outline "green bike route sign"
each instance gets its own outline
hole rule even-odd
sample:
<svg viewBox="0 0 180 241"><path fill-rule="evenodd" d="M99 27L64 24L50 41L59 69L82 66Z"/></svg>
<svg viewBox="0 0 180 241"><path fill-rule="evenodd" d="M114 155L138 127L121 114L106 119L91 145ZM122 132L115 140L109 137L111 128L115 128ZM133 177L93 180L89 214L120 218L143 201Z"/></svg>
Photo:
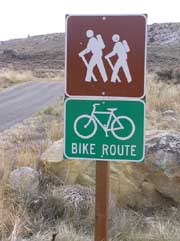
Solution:
<svg viewBox="0 0 180 241"><path fill-rule="evenodd" d="M65 157L69 159L84 159L103 160L126 161L132 161L139 162L144 160L144 108L145 105L143 101L139 100L113 100L105 99L101 100L95 99L85 99L69 98L65 100L65 130L64 153Z"/></svg>

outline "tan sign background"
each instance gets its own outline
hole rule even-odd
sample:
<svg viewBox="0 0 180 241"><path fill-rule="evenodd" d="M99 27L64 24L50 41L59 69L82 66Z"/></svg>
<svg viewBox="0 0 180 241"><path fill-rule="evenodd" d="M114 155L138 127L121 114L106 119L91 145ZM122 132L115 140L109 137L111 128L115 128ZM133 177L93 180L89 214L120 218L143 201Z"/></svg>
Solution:
<svg viewBox="0 0 180 241"><path fill-rule="evenodd" d="M144 95L144 86L145 66L146 20L145 15L139 15L135 16L132 15L128 16L67 16L66 43L66 94L69 96L101 96L124 97L134 97L139 98ZM128 83L128 82L121 67L119 71L119 78L121 79L121 83L112 83L111 81L112 70L107 62L103 57L103 62L108 76L108 81L104 83L96 65L93 72L99 81L86 82L84 81L86 74L87 68L78 54L87 47L88 39L86 36L86 31L90 29L93 30L95 36L99 34L103 37L104 42L106 46L103 50L103 56L106 55L112 51L114 43L111 38L115 34L120 34L120 41L126 40L130 48L130 52L128 52L128 65L132 78L132 82ZM117 60L117 55L111 58L113 66ZM91 52L85 56L88 62L92 56Z"/></svg>

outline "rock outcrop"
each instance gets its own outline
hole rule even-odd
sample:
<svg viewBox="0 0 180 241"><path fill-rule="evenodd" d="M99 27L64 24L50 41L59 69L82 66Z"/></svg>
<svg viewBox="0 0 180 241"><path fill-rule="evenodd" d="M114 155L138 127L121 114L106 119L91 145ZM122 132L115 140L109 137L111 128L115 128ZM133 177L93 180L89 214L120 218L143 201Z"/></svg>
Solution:
<svg viewBox="0 0 180 241"><path fill-rule="evenodd" d="M153 131L148 133L146 140L146 162L149 167L150 165L152 169L156 170L161 169L163 170L165 175L170 176L176 175L174 176L176 176L180 174L180 135L179 133L175 133L162 131Z"/></svg>
<svg viewBox="0 0 180 241"><path fill-rule="evenodd" d="M124 207L127 206L141 208L164 206L174 203L180 203L180 134L164 131L152 131L147 133L146 138L146 159L144 163L118 162L120 163L111 162L111 174L110 176L111 190L120 206ZM94 172L95 174L95 163L92 161L68 160L64 160L63 155L63 140L54 143L42 156L42 161L41 166L44 173L55 176L64 183L69 184L78 183L87 186L94 185L95 181Z"/></svg>
<svg viewBox="0 0 180 241"><path fill-rule="evenodd" d="M39 173L35 170L29 167L21 167L19 168L14 170L10 173L9 182L11 189L17 192L23 196L26 197L31 196L29 197L35 196L38 194L39 188Z"/></svg>
<svg viewBox="0 0 180 241"><path fill-rule="evenodd" d="M112 167L111 170L111 190L115 195L117 199L117 203L122 207L143 208L158 207L168 205L165 198L157 191L155 185L152 181L151 176L151 172L144 163L120 163L112 165L116 172L112 172Z"/></svg>
<svg viewBox="0 0 180 241"><path fill-rule="evenodd" d="M86 161L74 160L64 160L63 151L64 147L63 140L62 138L61 140L54 142L52 146L44 153L42 154L41 158L41 162L40 166L41 166L42 173L46 175L50 175L52 179L54 179L53 178L57 180L57 176L61 182L61 183L68 184L74 184L81 173L86 169L90 162Z"/></svg>
<svg viewBox="0 0 180 241"><path fill-rule="evenodd" d="M156 24L149 25L148 28L148 44L164 45L171 44L176 44L180 43L180 23L163 23L159 24L155 23Z"/></svg>

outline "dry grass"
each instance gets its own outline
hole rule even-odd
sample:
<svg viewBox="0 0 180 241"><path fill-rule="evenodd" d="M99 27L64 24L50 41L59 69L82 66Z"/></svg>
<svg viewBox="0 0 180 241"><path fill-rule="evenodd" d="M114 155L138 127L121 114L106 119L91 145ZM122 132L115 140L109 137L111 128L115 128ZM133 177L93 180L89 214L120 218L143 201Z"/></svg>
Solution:
<svg viewBox="0 0 180 241"><path fill-rule="evenodd" d="M50 125L48 131L47 129L47 134L49 138L50 139L54 141L56 141L62 138L63 136L64 127L63 123L58 122L60 121L54 120L53 120Z"/></svg>
<svg viewBox="0 0 180 241"><path fill-rule="evenodd" d="M34 218L29 212L27 199L24 203L22 196L14 193L9 189L8 182L10 172L14 169L23 166L29 166L34 168L38 168L38 162L41 155L45 150L49 142L59 139L64 129L58 121L63 119L62 110L63 109L62 100L52 107L48 109L52 111L44 110L35 117L26 121L22 126L21 124L7 132L0 136L0 240L5 241L17 241L20 236L32 236L32 234L38 232L42 233L44 228L48 226L43 224L42 216L40 214L35 221ZM4 135L8 133L8 138L4 140ZM34 241L41 239L36 239L36 235L34 235Z"/></svg>
<svg viewBox="0 0 180 241"><path fill-rule="evenodd" d="M36 76L36 74L29 70L27 71L19 71L8 69L4 69L0 71L0 89L3 89L13 85L30 81L45 81L43 80L50 81L63 81L64 79L64 71L59 71L56 73L51 73L47 74L45 78L39 77Z"/></svg>
<svg viewBox="0 0 180 241"><path fill-rule="evenodd" d="M17 241L20 236L31 235L33 225L34 225L32 220L28 213L27 207L21 199L22 199L21 195L15 194L9 187L8 181L10 172L14 169L23 166L30 166L35 168L36 164L36 160L38 159L40 154L40 150L43 152L46 148L43 142L41 147L38 143L36 147L31 145L27 145L27 143L19 143L18 141L18 145L14 144L14 150L4 151L3 152L1 148L0 159L0 218L0 240L5 241Z"/></svg>
<svg viewBox="0 0 180 241"><path fill-rule="evenodd" d="M113 219L113 222L111 227L110 232L112 238L111 241L179 241L180 234L179 221L180 210L177 208L173 208L168 210L159 210L150 215L147 216L139 212L136 212L132 210L119 210L119 214L117 209L117 212Z"/></svg>
<svg viewBox="0 0 180 241"><path fill-rule="evenodd" d="M157 81L155 75L151 74L152 75L148 75L147 86L147 103L146 107L147 125L147 129L153 129L151 128L160 129L166 129L179 130L180 126L180 122L178 120L180 117L180 85L167 84L166 82L161 81ZM166 111L170 111L172 113L170 114L166 113Z"/></svg>
<svg viewBox="0 0 180 241"><path fill-rule="evenodd" d="M1 70L0 75L0 88L6 88L12 85L19 83L30 81L35 79L35 77L34 77L32 72L30 71L25 71L21 72L13 70Z"/></svg>
<svg viewBox="0 0 180 241"><path fill-rule="evenodd" d="M5 241L7 240L12 241L16 241L18 236L19 236L26 233L29 220L29 216L27 215L27 211L24 207L23 205L19 205L18 200L20 197L17 198L14 194L9 188L8 183L8 177L12 167L10 161L11 160L5 159L3 160L1 155L1 163L3 163L0 168L3 172L3 174L0 179L0 240Z"/></svg>
<svg viewBox="0 0 180 241"><path fill-rule="evenodd" d="M52 237L55 237L55 241L92 241L93 239L85 235L81 232L80 231L76 231L72 226L62 223L56 227L56 231L53 232L51 229L45 232L39 232L33 236L30 240L31 241L51 241L53 240Z"/></svg>
<svg viewBox="0 0 180 241"><path fill-rule="evenodd" d="M162 112L170 109L171 110L180 111L180 97L179 93L180 89L180 85L167 84L167 83L161 81L157 81L155 76L153 75L148 75L147 90L147 111L157 111Z"/></svg>
<svg viewBox="0 0 180 241"><path fill-rule="evenodd" d="M76 215L72 214L72 207L66 206L66 216L57 215L57 208L61 208L59 201L55 206L50 197L44 200L40 207L35 206L34 212L31 207L35 204L28 200L21 200L21 195L18 196L9 189L8 184L8 178L10 171L19 166L30 166L36 168L36 162L39 158L42 152L46 149L48 141L55 141L62 137L63 133L63 98L56 105L48 107L39 114L41 117L39 121L40 126L32 130L27 131L27 126L20 135L16 135L13 144L10 148L6 148L5 151L0 153L0 240L5 241L16 241L21 237L29 237L28 241L51 241L54 234L56 237L55 241L88 241L93 240L93 235L92 224L94 220L92 214L92 210L82 217L82 213L77 211L79 207L73 211ZM111 241L179 241L180 233L179 223L180 217L180 211L177 207L161 212L157 210L147 214L140 211L136 212L132 210L120 209L114 206L111 208L110 231ZM153 75L148 75L147 102L147 126L149 129L156 128L168 128L176 129L180 128L178 121L172 121L172 118L178 119L180 112L180 87L157 81ZM95 167L94 165L88 166L86 162L87 168L86 175L77 180L84 185L93 186ZM163 115L166 110L172 110L175 114L168 116ZM80 174L83 168L83 164L74 170ZM91 224L91 230L86 231L84 227ZM64 220L66 224L61 224L63 218L70 216ZM41 201L42 196L38 198ZM38 131L40 135L37 135Z"/></svg>
<svg viewBox="0 0 180 241"><path fill-rule="evenodd" d="M53 117L53 118L49 125L47 129L47 135L50 140L55 141L59 140L59 139L63 138L64 130L64 125L63 121L64 115L63 117L64 109L64 105L63 107L64 102L63 98L59 98L59 99L56 104L51 105L46 108L40 112L41 115L45 115Z"/></svg>
<svg viewBox="0 0 180 241"><path fill-rule="evenodd" d="M91 239L87 236L80 232L78 232L71 227L70 225L68 226L61 225L59 228L57 238L56 236L56 241L92 241L92 239Z"/></svg>
<svg viewBox="0 0 180 241"><path fill-rule="evenodd" d="M48 74L46 78L51 81L64 81L64 70L61 70L56 73L53 72L52 74Z"/></svg>

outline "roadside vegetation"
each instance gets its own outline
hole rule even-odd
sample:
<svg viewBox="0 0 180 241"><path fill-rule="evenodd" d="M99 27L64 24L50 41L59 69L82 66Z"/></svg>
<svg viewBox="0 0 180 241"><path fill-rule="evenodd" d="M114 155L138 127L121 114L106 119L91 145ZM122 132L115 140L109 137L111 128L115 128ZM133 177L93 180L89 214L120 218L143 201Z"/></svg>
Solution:
<svg viewBox="0 0 180 241"><path fill-rule="evenodd" d="M85 208L82 206L73 206L63 201L63 198L59 197L58 203L50 194L55 184L47 177L42 177L42 195L37 199L23 198L20 194L18 195L10 189L8 180L10 172L18 167L29 166L39 170L39 162L41 154L45 151L50 144L63 137L63 97L54 105L46 108L22 124L0 134L0 240L5 241L87 241L93 241L94 215L94 199L90 200ZM111 203L110 232L111 241L179 241L180 233L179 221L180 217L180 207L174 207L164 210L135 210L131 208L120 208L112 199ZM179 130L180 126L180 94L180 86L169 84L157 79L154 74L149 74L147 82L147 94L146 127L148 130L155 129L166 129ZM93 167L86 174L86 184L90 181L88 186L94 189L94 184L91 176L94 171ZM79 178L77 183L71 185L77 184L84 185L84 179ZM81 169L75 168L75 172L81 173ZM83 168L84 162L80 168Z"/></svg>
<svg viewBox="0 0 180 241"><path fill-rule="evenodd" d="M1 70L0 75L0 89L6 88L15 84L26 82L32 80L34 80L35 79L31 71L22 72L11 70Z"/></svg>
<svg viewBox="0 0 180 241"><path fill-rule="evenodd" d="M180 127L180 121L179 123L180 115L180 84L173 84L173 82L168 82L163 80L159 80L156 74L149 74L147 80L147 96L146 115L147 123L146 128L149 129L162 129L162 130L166 129L175 130L179 131Z"/></svg>
<svg viewBox="0 0 180 241"><path fill-rule="evenodd" d="M52 74L50 73L46 75L46 78L37 77L33 72L29 70L25 71L21 71L8 69L2 69L0 72L0 90L4 89L17 84L29 82L27 81L63 81L64 79L64 72L62 71L57 72Z"/></svg>

